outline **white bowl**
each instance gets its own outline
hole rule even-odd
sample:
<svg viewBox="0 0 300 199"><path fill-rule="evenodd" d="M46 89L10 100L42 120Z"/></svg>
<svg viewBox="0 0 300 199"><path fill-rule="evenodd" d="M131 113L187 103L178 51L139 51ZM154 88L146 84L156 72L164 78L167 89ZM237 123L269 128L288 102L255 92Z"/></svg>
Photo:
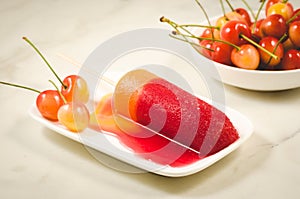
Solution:
<svg viewBox="0 0 300 199"><path fill-rule="evenodd" d="M225 84L245 89L261 91L273 91L286 90L295 88L300 87L300 69L280 71L271 71L249 70L243 69L214 62L214 64L219 74L220 75L212 76L212 77L219 81L223 82ZM199 54L198 56L203 56Z"/></svg>

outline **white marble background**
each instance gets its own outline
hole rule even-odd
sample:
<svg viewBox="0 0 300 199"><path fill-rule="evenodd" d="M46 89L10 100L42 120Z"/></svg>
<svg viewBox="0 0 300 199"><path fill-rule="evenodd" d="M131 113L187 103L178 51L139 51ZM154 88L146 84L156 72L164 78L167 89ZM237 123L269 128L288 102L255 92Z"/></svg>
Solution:
<svg viewBox="0 0 300 199"><path fill-rule="evenodd" d="M100 163L90 155L83 146L45 128L28 116L27 110L35 100L35 94L26 91L0 86L0 108L1 112L0 129L0 198L119 198L207 198L211 199L222 198L258 198L295 199L299 197L300 175L300 93L299 89L277 92L254 92L226 86L226 103L244 114L253 122L255 129L253 136L239 149L212 166L201 172L184 178L168 178L148 173L144 174L131 174L117 171ZM73 58L81 64L100 43L121 32L144 27L152 27L169 28L159 22L159 17L165 15L179 22L202 22L204 18L194 1L180 0L113 0L109 1L99 0L80 1L76 0L55 0L51 1L41 0L0 0L0 80L19 83L41 89L51 87L47 81L51 74L42 61L21 38L26 35L42 50L61 76L77 72L79 68L61 59L57 54L63 54ZM203 5L211 16L221 13L218 0L202 1ZM259 0L248 0L255 9ZM291 0L295 7L300 7L299 1ZM240 1L232 1L234 6L242 5Z"/></svg>

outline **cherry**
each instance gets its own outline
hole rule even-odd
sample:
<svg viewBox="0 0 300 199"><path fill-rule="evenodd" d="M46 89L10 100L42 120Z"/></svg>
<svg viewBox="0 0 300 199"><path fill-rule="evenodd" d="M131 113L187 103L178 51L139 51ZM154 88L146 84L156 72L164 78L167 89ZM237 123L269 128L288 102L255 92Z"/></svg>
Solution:
<svg viewBox="0 0 300 199"><path fill-rule="evenodd" d="M274 37L268 36L269 37L264 37L264 38L260 40L259 45L270 52L271 52L277 56L276 58L272 57L268 54L260 49L259 50L261 61L265 69L274 69L275 66L279 64L284 54L284 50L283 46L279 41L278 39Z"/></svg>
<svg viewBox="0 0 300 199"><path fill-rule="evenodd" d="M36 100L36 105L39 111L43 117L49 120L56 121L58 120L57 113L60 108L64 103L64 102L59 93L57 90L48 90L41 92L38 96Z"/></svg>
<svg viewBox="0 0 300 199"><path fill-rule="evenodd" d="M255 41L259 41L262 37L263 39L264 34L263 36L262 29L260 27L264 19L260 19L255 22L257 23L253 23L250 28L252 31L252 37Z"/></svg>
<svg viewBox="0 0 300 199"><path fill-rule="evenodd" d="M291 42L290 38L287 38L286 41L283 42L283 46L285 51L287 51L287 50L296 48L292 42Z"/></svg>
<svg viewBox="0 0 300 199"><path fill-rule="evenodd" d="M230 65L232 64L231 57L231 51L233 50L233 46L226 44L222 42L215 41L214 43L213 41L212 47L213 51L211 53L211 58L212 60L223 64Z"/></svg>
<svg viewBox="0 0 300 199"><path fill-rule="evenodd" d="M295 47L299 48L300 46L300 21L292 21L294 22L290 23L288 32L289 34L289 38L294 45Z"/></svg>
<svg viewBox="0 0 300 199"><path fill-rule="evenodd" d="M294 19L291 21L300 21L300 8L299 8L295 10L292 17Z"/></svg>
<svg viewBox="0 0 300 199"><path fill-rule="evenodd" d="M270 7L275 4L283 1L281 0L268 0L265 7L265 13L267 17L267 12L269 8Z"/></svg>
<svg viewBox="0 0 300 199"><path fill-rule="evenodd" d="M259 54L257 50L253 45L249 44L245 44L241 46L240 49L233 49L231 53L231 57L232 63L236 66L240 68L251 70L254 70L258 68L260 62L260 58Z"/></svg>
<svg viewBox="0 0 300 199"><path fill-rule="evenodd" d="M37 52L47 65L52 72L56 77L58 79L62 86L62 92L63 94L66 98L68 102L73 101L77 101L85 103L87 102L89 98L89 94L88 87L85 81L82 77L75 75L70 76L66 77L63 81L61 79L54 70L46 59L33 43L28 39L28 38L24 37L23 38L29 45L33 47L36 52Z"/></svg>
<svg viewBox="0 0 300 199"><path fill-rule="evenodd" d="M215 25L216 26L220 28L220 29L229 21L227 17L225 16L221 16L223 17L219 17L216 22Z"/></svg>
<svg viewBox="0 0 300 199"><path fill-rule="evenodd" d="M87 84L85 80L81 77L77 75L69 75L71 76L67 76L63 81L63 85L61 88L61 92L62 94L65 98L67 102L78 101L78 102L87 103L87 102L89 99L89 92Z"/></svg>
<svg viewBox="0 0 300 199"><path fill-rule="evenodd" d="M292 5L289 3L283 3L279 2L277 3L276 3L270 6L267 10L267 16L269 16L273 14L278 14L282 15L285 20L288 21L292 16L294 12L293 9Z"/></svg>
<svg viewBox="0 0 300 199"><path fill-rule="evenodd" d="M57 112L59 122L61 123L71 131L74 132L79 132L83 130L88 127L89 123L90 115L88 110L84 104L79 102L70 102L63 105L59 108L58 113Z"/></svg>
<svg viewBox="0 0 300 199"><path fill-rule="evenodd" d="M38 95L36 99L36 105L41 115L45 118L49 120L56 121L58 120L57 115L57 113L59 109L63 104L64 102L59 93L57 90L46 90L42 92L39 91L35 89L29 87L11 83L0 81L0 84L16 87L32 91L38 93Z"/></svg>
<svg viewBox="0 0 300 199"><path fill-rule="evenodd" d="M241 21L247 24L248 23L244 17L237 12L233 11L234 12L231 12L224 14L224 16L218 18L215 25L217 27L220 29L226 24L230 21Z"/></svg>
<svg viewBox="0 0 300 199"><path fill-rule="evenodd" d="M200 41L200 46L202 47L198 48L198 49L201 54L206 57L210 59L211 59L211 54L213 50L212 49L212 44L213 42L209 40L204 40Z"/></svg>
<svg viewBox="0 0 300 199"><path fill-rule="evenodd" d="M291 49L287 51L284 56L281 65L282 69L285 70L300 69L300 51L295 49Z"/></svg>
<svg viewBox="0 0 300 199"><path fill-rule="evenodd" d="M247 23L247 21L240 13L236 11L231 11L233 12L229 12L225 14L225 18L226 16L227 20L232 21L240 21L246 23Z"/></svg>
<svg viewBox="0 0 300 199"><path fill-rule="evenodd" d="M90 115L88 110L84 103L83 103L76 101L67 102L66 99L59 90L57 86L56 86L54 82L50 81L54 86L59 94L64 104L60 106L57 112L57 117L59 122L65 126L68 129L73 132L79 132L83 130L89 125Z"/></svg>
<svg viewBox="0 0 300 199"><path fill-rule="evenodd" d="M283 17L282 15L278 14L272 14L274 15L270 15L264 19L261 23L260 28L264 38L264 36L272 36L278 39L280 39L287 31L287 26L286 21Z"/></svg>
<svg viewBox="0 0 300 199"><path fill-rule="evenodd" d="M241 35L243 35L248 38L251 37L251 32L249 27L245 22L237 21L230 21L224 25L221 29L220 31L221 39L234 44L237 45L241 45L247 43L244 38L241 37Z"/></svg>
<svg viewBox="0 0 300 199"><path fill-rule="evenodd" d="M200 37L205 38L209 38L220 39L220 33L218 29L214 28L206 28L202 33Z"/></svg>
<svg viewBox="0 0 300 199"><path fill-rule="evenodd" d="M251 19L249 14L247 10L243 8L237 8L236 10L235 8L235 12L236 12L242 16L246 22L249 27L251 24Z"/></svg>

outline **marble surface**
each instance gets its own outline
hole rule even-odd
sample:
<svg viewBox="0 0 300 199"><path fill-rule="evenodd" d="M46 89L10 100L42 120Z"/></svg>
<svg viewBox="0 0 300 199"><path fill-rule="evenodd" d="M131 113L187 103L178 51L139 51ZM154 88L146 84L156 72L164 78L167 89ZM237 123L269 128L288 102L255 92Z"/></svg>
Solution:
<svg viewBox="0 0 300 199"><path fill-rule="evenodd" d="M299 188L300 182L300 119L300 89L276 92L256 92L225 86L226 104L247 116L252 122L255 129L251 138L236 151L210 167L196 174L181 178L168 178L149 173L134 174L113 168L121 163L103 155L110 165L103 164L93 157L83 145L68 139L44 127L29 117L28 110L35 100L36 94L18 89L0 86L0 109L2 114L0 122L0 198L94 198L207 198L211 199L224 198L298 198L300 194ZM40 90L51 87L47 80L53 77L39 57L21 38L26 35L42 50L61 76L77 72L79 68L58 56L62 54L74 59L79 63L83 63L91 52L100 44L113 36L126 31L145 27L168 28L165 24L159 23L159 17L164 15L180 22L197 22L205 20L194 1L172 0L149 1L143 0L79 1L62 0L48 1L26 0L14 0L10 1L0 1L0 44L0 80L29 85ZM219 0L201 1L211 16L220 14ZM241 5L240 1L232 0L234 6ZM125 63L135 62L134 58L129 57ZM295 7L300 7L299 1L293 0ZM257 8L257 3L252 3L252 8ZM166 61L174 64L174 59ZM165 61L162 55L160 61Z"/></svg>

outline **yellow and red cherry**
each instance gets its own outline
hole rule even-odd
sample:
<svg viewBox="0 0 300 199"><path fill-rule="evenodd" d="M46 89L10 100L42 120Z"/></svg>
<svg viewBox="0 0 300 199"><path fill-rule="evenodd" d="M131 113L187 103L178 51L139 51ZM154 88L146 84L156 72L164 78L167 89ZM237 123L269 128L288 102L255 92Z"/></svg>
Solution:
<svg viewBox="0 0 300 199"><path fill-rule="evenodd" d="M285 20L288 21L292 16L294 12L292 5L289 3L285 3L280 2L276 3L270 6L267 10L267 16L269 16L273 14L278 14L282 15Z"/></svg>
<svg viewBox="0 0 300 199"><path fill-rule="evenodd" d="M287 51L284 56L281 64L281 68L284 70L300 69L300 51L295 49L291 49Z"/></svg>
<svg viewBox="0 0 300 199"><path fill-rule="evenodd" d="M58 121L62 124L68 129L73 132L79 132L84 130L88 126L90 118L90 115L88 110L84 103L76 101L68 102L67 102L65 98L59 90L55 83L50 80L49 80L54 86L59 94L64 104L60 106L58 110L57 115Z"/></svg>
<svg viewBox="0 0 300 199"><path fill-rule="evenodd" d="M229 21L224 25L220 31L220 35L222 40L226 41L238 46L244 44L248 42L243 38L240 36L242 35L248 38L252 37L251 36L251 32L249 27L245 22L239 21Z"/></svg>
<svg viewBox="0 0 300 199"><path fill-rule="evenodd" d="M263 35L263 37L268 36L270 36L280 39L285 33L286 35L288 27L286 21L282 15L278 14L272 14L267 17L262 21L260 26L261 32Z"/></svg>
<svg viewBox="0 0 300 199"><path fill-rule="evenodd" d="M293 21L293 22L289 24L289 28L288 32L289 38L295 47L298 48L300 47L300 21Z"/></svg>
<svg viewBox="0 0 300 199"><path fill-rule="evenodd" d="M234 48L231 53L231 59L233 64L238 67L244 69L250 70L254 70L258 68L260 62L260 58L258 50L252 45L250 44L245 44L240 46L240 49Z"/></svg>
<svg viewBox="0 0 300 199"><path fill-rule="evenodd" d="M277 56L276 58L273 57L268 54L264 51L260 49L258 49L260 56L262 65L264 69L272 69L280 63L284 55L284 49L282 43L280 43L278 39L274 37L268 36L263 38L262 38L259 43L259 45L273 54Z"/></svg>
<svg viewBox="0 0 300 199"><path fill-rule="evenodd" d="M218 29L214 28L206 28L202 33L200 37L203 38L209 38L220 39L220 33Z"/></svg>
<svg viewBox="0 0 300 199"><path fill-rule="evenodd" d="M218 18L215 24L215 26L219 28L220 29L229 21L226 16L222 16Z"/></svg>
<svg viewBox="0 0 300 199"><path fill-rule="evenodd" d="M235 11L231 11L233 12L229 12L225 14L225 18L226 16L227 20L232 21L240 21L246 23L247 23L246 19L239 13Z"/></svg>
<svg viewBox="0 0 300 199"><path fill-rule="evenodd" d="M57 115L60 108L64 103L64 102L59 93L57 90L46 90L42 92L41 92L36 99L36 105L39 111L43 117L49 120L53 121L57 121L58 119Z"/></svg>
<svg viewBox="0 0 300 199"><path fill-rule="evenodd" d="M80 132L84 130L84 129L88 127L90 118L90 114L87 108L83 103L79 102L70 102L65 104L60 107L57 114L59 122L65 126L68 129L73 132Z"/></svg>
<svg viewBox="0 0 300 199"><path fill-rule="evenodd" d="M69 75L71 76L68 76L63 80L63 84L61 88L61 92L62 94L65 98L67 102L71 102L74 101L78 102L87 103L89 99L89 93L88 86L85 80L81 77L77 75Z"/></svg>
<svg viewBox="0 0 300 199"><path fill-rule="evenodd" d="M242 16L245 21L248 25L249 27L252 23L251 22L251 20L250 16L247 10L243 8L236 8L235 11L236 12L241 16Z"/></svg>
<svg viewBox="0 0 300 199"><path fill-rule="evenodd" d="M241 21L247 23L247 22L242 15L241 16L238 12L232 11L233 12L229 12L225 14L225 15L218 18L215 24L215 26L219 28L220 29L227 23L230 21Z"/></svg>
<svg viewBox="0 0 300 199"><path fill-rule="evenodd" d="M280 2L282 3L282 0L269 0L266 2L265 9L265 13L267 17L267 12L269 8L273 5L277 3L281 3Z"/></svg>

